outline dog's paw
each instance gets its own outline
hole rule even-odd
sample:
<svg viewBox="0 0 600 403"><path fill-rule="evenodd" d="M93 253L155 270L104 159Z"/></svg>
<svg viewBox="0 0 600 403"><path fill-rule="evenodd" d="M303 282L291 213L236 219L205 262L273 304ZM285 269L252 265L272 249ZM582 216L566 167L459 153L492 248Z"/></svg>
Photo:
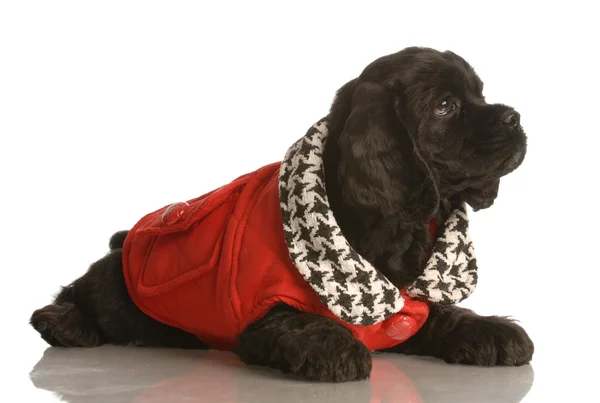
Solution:
<svg viewBox="0 0 600 403"><path fill-rule="evenodd" d="M461 322L456 329L449 334L444 344L442 357L446 362L462 364L492 366L498 365L511 366L521 366L530 362L534 352L534 344L524 329L512 321L501 317L478 317L467 319Z"/></svg>
<svg viewBox="0 0 600 403"><path fill-rule="evenodd" d="M33 328L40 333L41 337L50 345L54 347L87 347L96 346L101 344L101 339L98 333L80 311L76 308L74 304L65 302L60 304L52 304L37 310L33 313L30 319L30 323Z"/></svg>
<svg viewBox="0 0 600 403"><path fill-rule="evenodd" d="M287 344L282 355L282 371L297 374L307 379L312 380L330 382L343 382L364 380L369 378L372 367L372 357L370 352L363 343L355 339L349 334L334 334L324 332L320 333L313 333L304 338L295 338L295 345Z"/></svg>

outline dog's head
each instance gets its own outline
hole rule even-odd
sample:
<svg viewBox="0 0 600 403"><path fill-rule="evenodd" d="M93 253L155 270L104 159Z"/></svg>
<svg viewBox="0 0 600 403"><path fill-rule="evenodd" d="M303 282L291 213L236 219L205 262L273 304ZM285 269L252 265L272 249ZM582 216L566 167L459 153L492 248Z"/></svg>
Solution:
<svg viewBox="0 0 600 403"><path fill-rule="evenodd" d="M359 77L349 82L338 91L330 113L332 132L336 133L342 164L338 175L355 176L354 184L363 181L368 190L363 189L354 196L369 205L369 198L381 197L394 200L392 186L423 188L425 180L432 186L429 195L430 204L437 204L441 198L452 198L467 202L475 210L490 207L497 196L500 178L515 170L523 162L526 152L526 136L521 126L519 113L508 105L487 103L483 95L483 83L474 70L463 58L449 51L441 52L432 49L412 47L376 60L366 67ZM420 179L415 176L414 166L422 173Z"/></svg>

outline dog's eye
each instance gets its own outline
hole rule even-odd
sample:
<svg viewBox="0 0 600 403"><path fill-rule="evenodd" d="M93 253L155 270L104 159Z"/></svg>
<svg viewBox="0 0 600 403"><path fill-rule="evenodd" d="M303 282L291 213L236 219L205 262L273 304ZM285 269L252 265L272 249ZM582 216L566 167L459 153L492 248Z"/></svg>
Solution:
<svg viewBox="0 0 600 403"><path fill-rule="evenodd" d="M434 112L436 115L441 116L447 115L449 113L455 108L455 104L449 99L445 99L442 101L435 107Z"/></svg>

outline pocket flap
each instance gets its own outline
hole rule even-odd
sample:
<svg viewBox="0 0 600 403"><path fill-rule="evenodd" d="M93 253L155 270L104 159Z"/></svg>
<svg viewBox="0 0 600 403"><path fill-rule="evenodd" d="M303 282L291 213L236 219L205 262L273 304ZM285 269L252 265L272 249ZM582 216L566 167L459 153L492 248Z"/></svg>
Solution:
<svg viewBox="0 0 600 403"><path fill-rule="evenodd" d="M148 224L136 230L133 244L145 245L146 254L141 265L137 285L137 291L140 295L151 296L165 293L182 284L193 280L215 267L219 260L227 228L236 224L229 221L243 186L243 182L233 186L229 185L187 202L174 204L163 208L148 217Z"/></svg>

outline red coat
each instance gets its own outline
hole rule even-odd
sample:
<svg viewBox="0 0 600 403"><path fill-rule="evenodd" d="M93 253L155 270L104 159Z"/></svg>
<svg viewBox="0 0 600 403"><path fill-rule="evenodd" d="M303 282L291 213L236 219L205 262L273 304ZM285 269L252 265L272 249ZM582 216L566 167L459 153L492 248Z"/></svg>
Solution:
<svg viewBox="0 0 600 403"><path fill-rule="evenodd" d="M343 321L332 314L292 263L284 238L282 218L279 206L278 177L281 163L273 163L233 181L227 185L194 199L164 207L143 217L130 231L123 248L123 267L126 283L132 299L143 312L159 321L192 333L212 348L228 350L236 347L236 339L250 323L261 318L277 303L285 303L302 311L328 317L344 325L372 351L393 347L415 334L425 321L429 312L427 302L408 297L403 291L404 303L402 310L382 322L367 326L354 325Z"/></svg>

